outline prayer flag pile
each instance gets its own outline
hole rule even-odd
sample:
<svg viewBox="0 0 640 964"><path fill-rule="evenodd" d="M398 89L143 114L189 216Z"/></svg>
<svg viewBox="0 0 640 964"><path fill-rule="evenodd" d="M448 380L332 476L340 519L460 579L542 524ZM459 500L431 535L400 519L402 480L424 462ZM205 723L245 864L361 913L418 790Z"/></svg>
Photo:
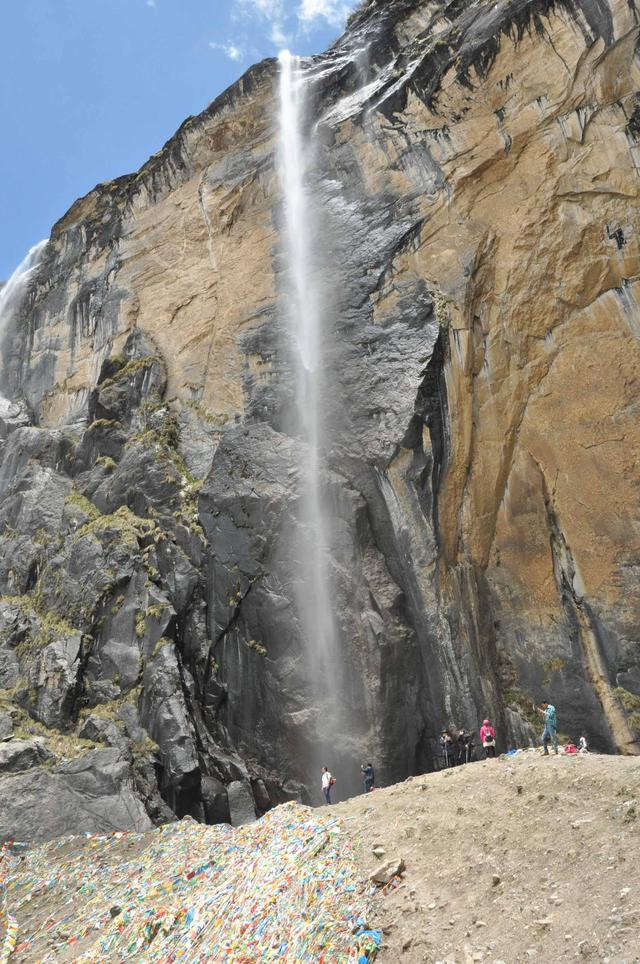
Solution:
<svg viewBox="0 0 640 964"><path fill-rule="evenodd" d="M329 962L371 960L377 946L367 930L368 899L349 843L332 813L287 803L267 813L259 822L235 829L225 825L205 826L186 820L146 833L123 833L64 838L21 853L6 845L2 853L3 918L0 927L1 960L30 961L75 960L85 962L132 960L150 961Z"/></svg>

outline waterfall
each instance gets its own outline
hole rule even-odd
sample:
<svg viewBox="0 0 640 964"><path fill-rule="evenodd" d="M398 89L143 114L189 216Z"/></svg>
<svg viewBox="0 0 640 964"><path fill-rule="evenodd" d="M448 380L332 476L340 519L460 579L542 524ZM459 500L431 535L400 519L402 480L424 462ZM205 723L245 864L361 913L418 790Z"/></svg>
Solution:
<svg viewBox="0 0 640 964"><path fill-rule="evenodd" d="M48 240L44 239L29 249L28 253L12 274L7 282L0 290L0 346L1 348L6 333L16 313L20 307L29 282L40 261ZM2 363L1 374L5 368Z"/></svg>
<svg viewBox="0 0 640 964"><path fill-rule="evenodd" d="M321 320L317 294L311 281L312 218L304 181L307 161L302 132L305 102L305 82L299 66L299 59L284 51L280 56L281 163L282 183L285 197L286 241L291 277L291 292L293 333L297 343L300 361L305 373L316 372L319 361L319 331Z"/></svg>
<svg viewBox="0 0 640 964"><path fill-rule="evenodd" d="M332 763L323 757L335 743L340 727L340 658L334 614L335 603L329 569L331 520L323 493L323 460L322 389L323 381L322 332L327 310L314 249L318 242L318 223L306 177L309 172L313 145L305 139L305 102L308 86L298 59L285 50L280 55L280 135L279 168L284 196L287 324L294 367L298 421L301 435L299 476L300 480L299 516L292 537L292 552L300 567L297 573L296 603L306 650L305 654L314 706L319 707L318 718L312 721L313 733L306 734L314 743L314 766Z"/></svg>

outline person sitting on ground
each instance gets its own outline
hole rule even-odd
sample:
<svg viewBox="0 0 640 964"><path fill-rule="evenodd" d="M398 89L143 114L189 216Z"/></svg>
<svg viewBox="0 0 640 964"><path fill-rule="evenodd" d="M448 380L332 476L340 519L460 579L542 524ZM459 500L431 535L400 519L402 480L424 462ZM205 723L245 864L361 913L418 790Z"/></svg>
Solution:
<svg viewBox="0 0 640 964"><path fill-rule="evenodd" d="M582 754L588 753L588 747L586 738L584 735L579 738L579 745L578 752Z"/></svg>
<svg viewBox="0 0 640 964"><path fill-rule="evenodd" d="M363 775L364 791L366 793L370 792L373 788L374 782L374 769L371 763L361 764L361 771Z"/></svg>
<svg viewBox="0 0 640 964"><path fill-rule="evenodd" d="M551 740L556 756L558 752L557 728L556 715L556 708L544 700L537 712L543 717L545 725L542 736L542 744L545 755L549 755L548 750L548 744Z"/></svg>
<svg viewBox="0 0 640 964"><path fill-rule="evenodd" d="M322 771L322 789L326 805L331 805L331 789L335 783L335 779L325 765Z"/></svg>
<svg viewBox="0 0 640 964"><path fill-rule="evenodd" d="M482 743L485 753L486 758L490 757L495 758L496 753L495 742L495 731L488 719L485 719L480 730L480 740Z"/></svg>

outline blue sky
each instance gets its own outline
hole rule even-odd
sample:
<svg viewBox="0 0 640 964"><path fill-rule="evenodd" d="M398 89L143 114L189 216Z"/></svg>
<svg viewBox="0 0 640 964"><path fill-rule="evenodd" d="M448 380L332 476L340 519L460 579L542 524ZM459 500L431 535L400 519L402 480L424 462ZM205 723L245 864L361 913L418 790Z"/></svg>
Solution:
<svg viewBox="0 0 640 964"><path fill-rule="evenodd" d="M2 0L2 27L0 41L0 279L7 278L31 245L49 234L51 226L75 200L99 182L135 170L166 141L188 115L198 113L252 64L285 46L302 55L321 51L341 32L346 16L357 0Z"/></svg>

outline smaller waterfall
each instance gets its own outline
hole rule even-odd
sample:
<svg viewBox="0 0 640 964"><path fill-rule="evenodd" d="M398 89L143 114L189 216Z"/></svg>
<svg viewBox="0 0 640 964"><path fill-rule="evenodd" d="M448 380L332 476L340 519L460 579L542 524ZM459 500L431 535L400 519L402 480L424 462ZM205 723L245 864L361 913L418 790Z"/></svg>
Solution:
<svg viewBox="0 0 640 964"><path fill-rule="evenodd" d="M5 322L13 308L17 306L26 285L39 263L48 239L43 239L31 248L25 257L12 274L4 286L0 290L0 337L3 330Z"/></svg>
<svg viewBox="0 0 640 964"><path fill-rule="evenodd" d="M45 248L48 242L47 238L30 248L28 253L12 274L7 282L0 290L0 347L1 349L4 337L16 313L19 309L28 284L41 260ZM1 364L0 371L1 376L5 364Z"/></svg>

